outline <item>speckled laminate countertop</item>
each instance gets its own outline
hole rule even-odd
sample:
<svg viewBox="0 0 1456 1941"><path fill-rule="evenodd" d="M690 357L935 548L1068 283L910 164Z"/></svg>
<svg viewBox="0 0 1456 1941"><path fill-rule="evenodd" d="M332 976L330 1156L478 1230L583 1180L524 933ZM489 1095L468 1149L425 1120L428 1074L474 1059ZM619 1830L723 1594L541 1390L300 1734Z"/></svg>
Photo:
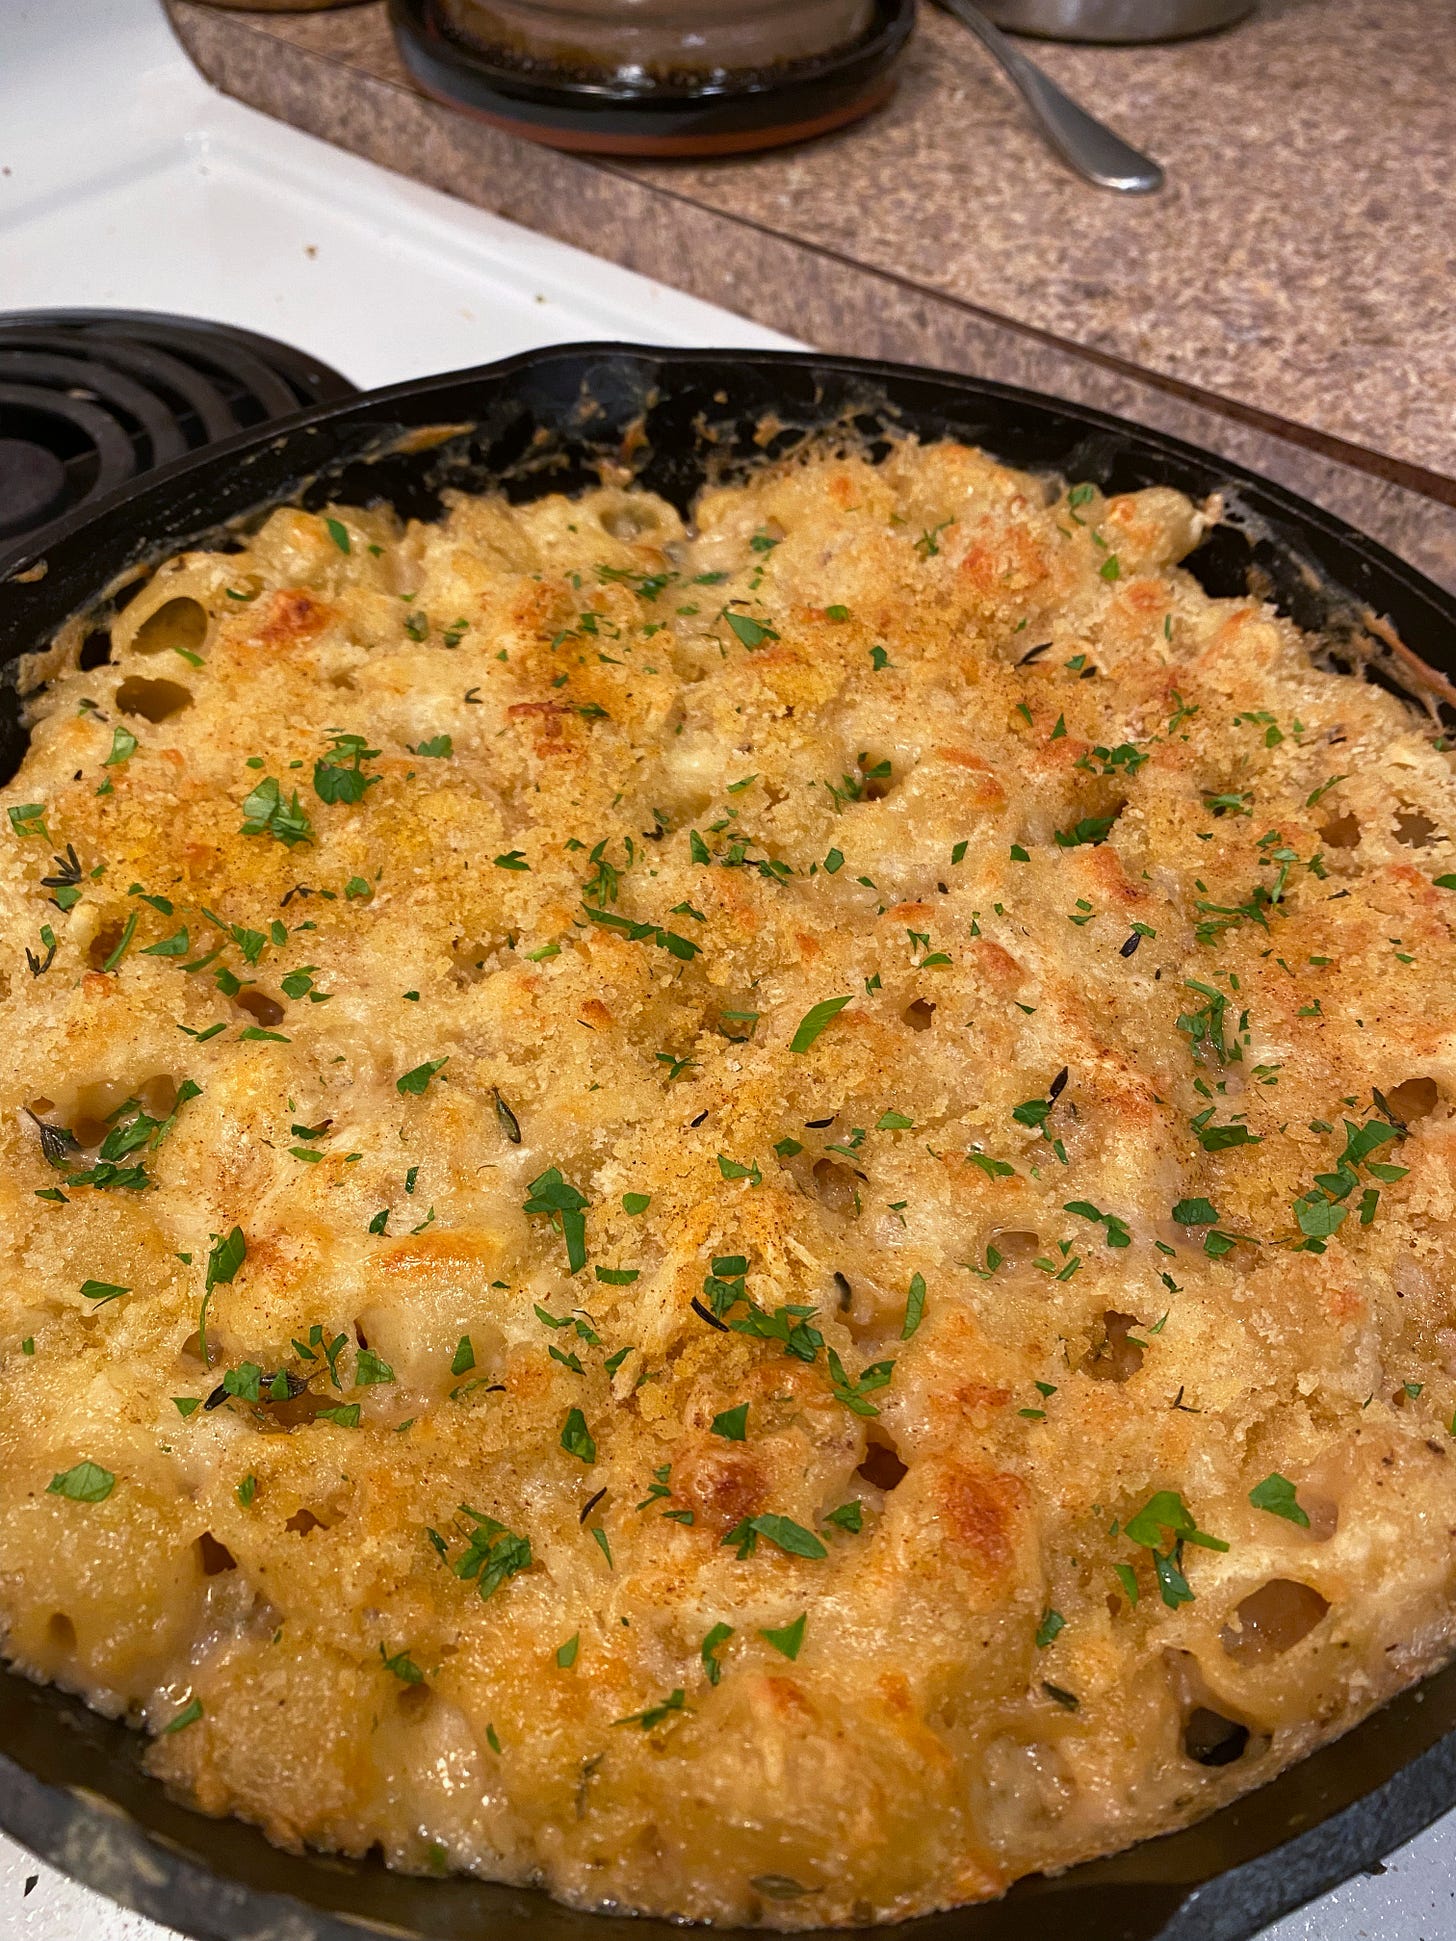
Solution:
<svg viewBox="0 0 1456 1941"><path fill-rule="evenodd" d="M1155 48L1032 48L1051 74L1166 166L1169 186L1155 198L1126 198L1088 188L1065 170L1030 127L1021 104L963 27L926 7L894 102L866 123L799 148L711 162L627 162L553 154L419 96L403 74L381 2L313 16L216 11L189 0L167 0L175 26L203 72L230 93L376 160L825 347L973 370L1103 406L1220 450L1321 500L1456 585L1456 44L1431 0L1262 0L1255 17L1223 35Z"/></svg>
<svg viewBox="0 0 1456 1941"><path fill-rule="evenodd" d="M1054 337L1408 464L1456 478L1456 17L1430 0L1265 0L1254 17L1222 35L1155 48L1025 46L1065 88L1166 165L1168 186L1155 197L1125 197L1084 186L1046 149L1011 91L958 22L927 7L896 105L859 131L756 161L642 170L647 179Z"/></svg>

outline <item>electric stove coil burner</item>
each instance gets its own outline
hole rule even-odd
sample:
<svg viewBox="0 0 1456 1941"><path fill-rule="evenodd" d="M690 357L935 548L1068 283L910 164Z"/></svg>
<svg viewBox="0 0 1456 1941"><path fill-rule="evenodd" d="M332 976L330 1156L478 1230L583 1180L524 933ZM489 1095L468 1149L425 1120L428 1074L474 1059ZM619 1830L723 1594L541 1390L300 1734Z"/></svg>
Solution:
<svg viewBox="0 0 1456 1941"><path fill-rule="evenodd" d="M52 522L144 473L232 435L310 405L353 396L357 388L331 368L285 344L223 324L151 313L74 310L0 314L0 566L9 547L24 537L28 549Z"/></svg>

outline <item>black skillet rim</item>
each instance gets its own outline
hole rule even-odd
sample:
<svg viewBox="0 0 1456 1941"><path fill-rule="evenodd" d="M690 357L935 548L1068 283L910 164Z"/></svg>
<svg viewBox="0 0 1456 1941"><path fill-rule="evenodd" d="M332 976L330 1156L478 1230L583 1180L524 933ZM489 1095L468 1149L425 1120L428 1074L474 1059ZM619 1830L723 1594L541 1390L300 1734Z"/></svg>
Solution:
<svg viewBox="0 0 1456 1941"><path fill-rule="evenodd" d="M307 409L162 468L65 522L0 581L0 660L35 650L72 614L92 608L118 574L144 557L155 561L255 507L323 491L329 472L357 462L402 428L468 420L471 406L552 404L560 431L584 440L591 425L571 422L568 398L596 381L659 411L699 387L761 386L738 414L798 389L873 411L880 402L911 429L996 440L985 414L1075 438L1064 454L1070 469L1093 478L1125 462L1205 491L1221 480L1237 502L1254 570L1287 553L1280 595L1295 600L1342 580L1354 597L1344 605L1392 615L1421 648L1456 671L1456 599L1337 518L1232 463L1111 416L1013 387L875 361L781 352L716 352L583 343L556 347ZM603 1941L600 1920L530 1892L460 1880L423 1882L331 1856L283 1854L239 1821L211 1821L172 1801L140 1771L141 1737L62 1692L0 1674L0 1826L63 1870L151 1917L219 1941L355 1941L361 1931L542 1941ZM919 1918L901 1930L916 1941L1022 1941L1054 1919L1075 1921L1079 1941L1246 1941L1269 1921L1375 1862L1456 1803L1456 1663L1397 1697L1346 1735L1204 1821L1060 1875L1020 1882L1004 1900ZM250 467L271 456L292 466L274 489L250 496ZM638 1920L645 1941L669 1941L674 1923ZM44 560L43 576L20 578ZM419 1926L414 1901L430 1909Z"/></svg>

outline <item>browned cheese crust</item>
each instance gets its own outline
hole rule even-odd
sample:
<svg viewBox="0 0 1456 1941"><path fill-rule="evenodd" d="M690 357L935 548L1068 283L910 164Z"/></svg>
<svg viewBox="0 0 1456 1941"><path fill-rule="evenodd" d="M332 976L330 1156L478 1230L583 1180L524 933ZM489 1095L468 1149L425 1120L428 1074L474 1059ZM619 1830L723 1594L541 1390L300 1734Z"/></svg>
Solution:
<svg viewBox="0 0 1456 1941"><path fill-rule="evenodd" d="M1316 664L1316 644L1251 598L1211 600L1180 566L1209 517L1172 491L1052 490L953 443L865 461L827 456L704 495L691 528L645 493L460 501L428 527L356 510L275 512L240 552L174 559L121 609L108 664L51 680L1 830L0 1617L11 1662L147 1729L153 1770L205 1810L253 1819L275 1840L546 1887L572 1904L792 1928L896 1918L969 1899L1189 1820L1261 1781L1438 1660L1450 1633L1454 1483L1452 765L1429 724L1394 696Z"/></svg>

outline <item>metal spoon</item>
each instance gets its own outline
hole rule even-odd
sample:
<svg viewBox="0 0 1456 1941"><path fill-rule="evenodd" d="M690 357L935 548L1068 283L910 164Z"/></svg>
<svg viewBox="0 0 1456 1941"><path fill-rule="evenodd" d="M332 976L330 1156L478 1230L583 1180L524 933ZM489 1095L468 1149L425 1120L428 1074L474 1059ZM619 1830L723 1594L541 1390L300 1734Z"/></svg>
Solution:
<svg viewBox="0 0 1456 1941"><path fill-rule="evenodd" d="M1041 69L1026 57L970 0L939 0L940 5L974 33L1020 92L1049 142L1077 172L1094 185L1134 195L1158 191L1164 185L1164 171L1157 162L1137 151L1062 92Z"/></svg>

